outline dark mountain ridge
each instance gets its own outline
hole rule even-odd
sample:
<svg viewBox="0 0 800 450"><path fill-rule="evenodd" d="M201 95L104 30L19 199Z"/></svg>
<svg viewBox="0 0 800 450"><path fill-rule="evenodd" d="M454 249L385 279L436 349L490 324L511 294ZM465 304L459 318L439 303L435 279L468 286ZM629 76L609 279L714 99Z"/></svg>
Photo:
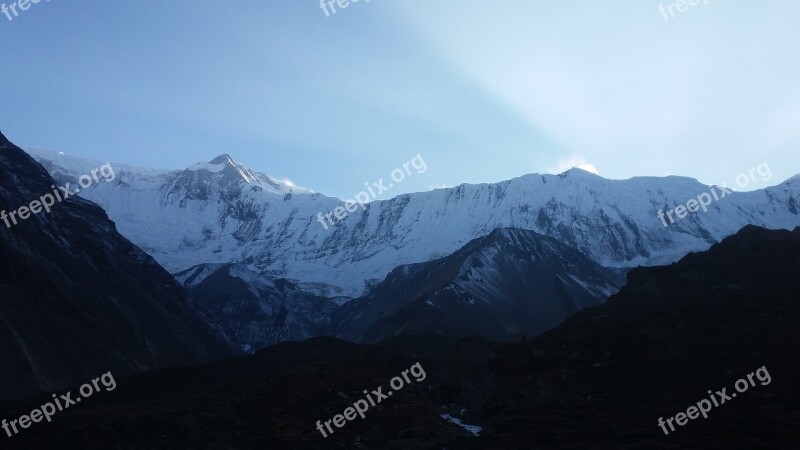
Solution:
<svg viewBox="0 0 800 450"><path fill-rule="evenodd" d="M232 355L234 351L215 336L208 325L187 309L184 291L158 263L118 233L115 226L99 206L78 197L72 196L51 206L51 213L42 212L9 227L0 222L0 369L0 399L18 398L40 392L47 392L82 383L108 371L120 375L170 366L191 364ZM11 212L53 191L55 182L42 166L0 134L0 211Z"/></svg>
<svg viewBox="0 0 800 450"><path fill-rule="evenodd" d="M298 341L328 334L330 329L330 318L337 305L330 299L303 292L292 282L284 279L270 280L250 272L242 265L223 264L195 285L190 275L184 283L194 310L198 312L230 341L247 352L259 349L268 344L289 341Z"/></svg>
<svg viewBox="0 0 800 450"><path fill-rule="evenodd" d="M516 335L534 336L551 329L582 309L600 305L623 285L624 277L595 263L582 253L550 237L528 230L500 227L484 237L473 240L452 255L428 262L401 266L395 269L365 297L348 303L334 313L335 335L354 341L377 342L397 335L439 333L459 338L472 335L500 341Z"/></svg>

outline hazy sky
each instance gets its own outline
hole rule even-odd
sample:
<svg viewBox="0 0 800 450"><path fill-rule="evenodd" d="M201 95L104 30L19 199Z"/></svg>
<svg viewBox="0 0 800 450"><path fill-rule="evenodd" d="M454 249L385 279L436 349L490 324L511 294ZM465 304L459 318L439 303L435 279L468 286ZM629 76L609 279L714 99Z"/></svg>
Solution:
<svg viewBox="0 0 800 450"><path fill-rule="evenodd" d="M675 174L695 177L706 183L722 183L766 160L773 169L772 185L800 171L800 1L707 0L669 16L670 1L394 0L361 0L327 18L317 0L216 1L44 0L10 20L0 14L4 77L0 87L0 129L18 145L45 147L95 159L161 168L182 168L225 152L250 167L330 195L349 197L421 153L430 169L397 185L388 195L462 183L495 182L534 172L558 172L578 163L592 164L607 178ZM668 20L658 10L663 2Z"/></svg>

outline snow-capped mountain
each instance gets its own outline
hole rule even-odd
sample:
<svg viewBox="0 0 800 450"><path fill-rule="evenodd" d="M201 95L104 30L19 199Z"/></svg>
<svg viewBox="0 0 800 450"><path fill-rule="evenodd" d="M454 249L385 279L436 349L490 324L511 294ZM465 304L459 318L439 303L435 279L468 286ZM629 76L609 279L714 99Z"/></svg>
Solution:
<svg viewBox="0 0 800 450"><path fill-rule="evenodd" d="M190 270L200 274L213 272L203 266L211 264L239 263L261 277L290 280L306 292L329 297L359 297L399 265L423 262L451 254L472 240L487 235L497 228L519 228L543 233L579 250L604 267L629 267L673 262L689 252L700 251L749 224L791 229L800 224L800 175L764 190L730 194L711 204L707 212L698 212L665 227L656 212L683 204L711 188L693 179L681 177L638 177L626 180L608 180L576 168L559 175L528 175L495 184L464 185L427 192L401 195L389 200L371 202L326 229L318 218L345 204L339 200L285 183L247 169L224 154L208 163L163 173L119 166L117 179L111 183L98 183L80 194L102 206L117 224L120 232L153 256L173 274ZM101 164L31 149L31 153L61 180L76 176Z"/></svg>
<svg viewBox="0 0 800 450"><path fill-rule="evenodd" d="M372 343L404 334L439 333L457 338L475 335L502 341L513 335L536 336L553 328L582 309L601 305L624 284L624 276L599 265L580 252L551 237L527 230L500 228L488 235L474 240L450 256L423 263L401 266L395 269L365 297L350 302L334 313L334 334L349 340Z"/></svg>

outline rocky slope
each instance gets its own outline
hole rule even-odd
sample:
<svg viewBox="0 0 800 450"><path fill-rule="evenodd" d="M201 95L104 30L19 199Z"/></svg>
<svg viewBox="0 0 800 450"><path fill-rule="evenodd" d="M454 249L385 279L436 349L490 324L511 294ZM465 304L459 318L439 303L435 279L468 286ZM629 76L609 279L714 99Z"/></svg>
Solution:
<svg viewBox="0 0 800 450"><path fill-rule="evenodd" d="M232 355L233 351L216 337L209 326L187 308L185 294L173 278L153 259L118 233L114 224L100 207L80 197L72 197L54 205L50 214L42 212L8 227L0 221L0 366L0 399L18 398L38 392L52 391L88 381L107 371L120 375L163 367L191 364ZM9 213L54 190L54 181L43 167L0 134L0 210Z"/></svg>
<svg viewBox="0 0 800 450"><path fill-rule="evenodd" d="M452 255L429 262L402 266L394 270L365 297L349 302L334 313L335 335L354 341L377 342L397 335L439 333L455 337L475 335L501 341L513 336L536 336L556 326L582 309L600 305L624 284L624 276L602 267L579 252L553 238L530 231L517 229L497 229L487 236L474 240Z"/></svg>
<svg viewBox="0 0 800 450"><path fill-rule="evenodd" d="M284 279L270 280L262 278L243 265L224 264L213 268L211 275L190 271L178 274L178 279L183 281L191 300L192 306L231 342L248 353L283 341L299 341L331 333L331 317L338 305L329 299L305 293L290 281ZM204 265L203 269L208 269L210 265Z"/></svg>

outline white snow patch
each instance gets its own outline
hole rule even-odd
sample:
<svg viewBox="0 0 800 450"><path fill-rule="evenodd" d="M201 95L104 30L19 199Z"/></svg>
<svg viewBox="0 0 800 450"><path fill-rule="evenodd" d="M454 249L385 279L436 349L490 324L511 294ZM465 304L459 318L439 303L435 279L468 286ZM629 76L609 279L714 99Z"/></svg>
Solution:
<svg viewBox="0 0 800 450"><path fill-rule="evenodd" d="M449 422L450 422L461 427L475 436L479 436L483 429L481 426L464 424L460 419L453 416L449 414L441 414L441 417Z"/></svg>
<svg viewBox="0 0 800 450"><path fill-rule="evenodd" d="M199 171L204 170L210 172L217 173L223 171L225 168L225 164L197 163L187 169L187 170L192 171Z"/></svg>

